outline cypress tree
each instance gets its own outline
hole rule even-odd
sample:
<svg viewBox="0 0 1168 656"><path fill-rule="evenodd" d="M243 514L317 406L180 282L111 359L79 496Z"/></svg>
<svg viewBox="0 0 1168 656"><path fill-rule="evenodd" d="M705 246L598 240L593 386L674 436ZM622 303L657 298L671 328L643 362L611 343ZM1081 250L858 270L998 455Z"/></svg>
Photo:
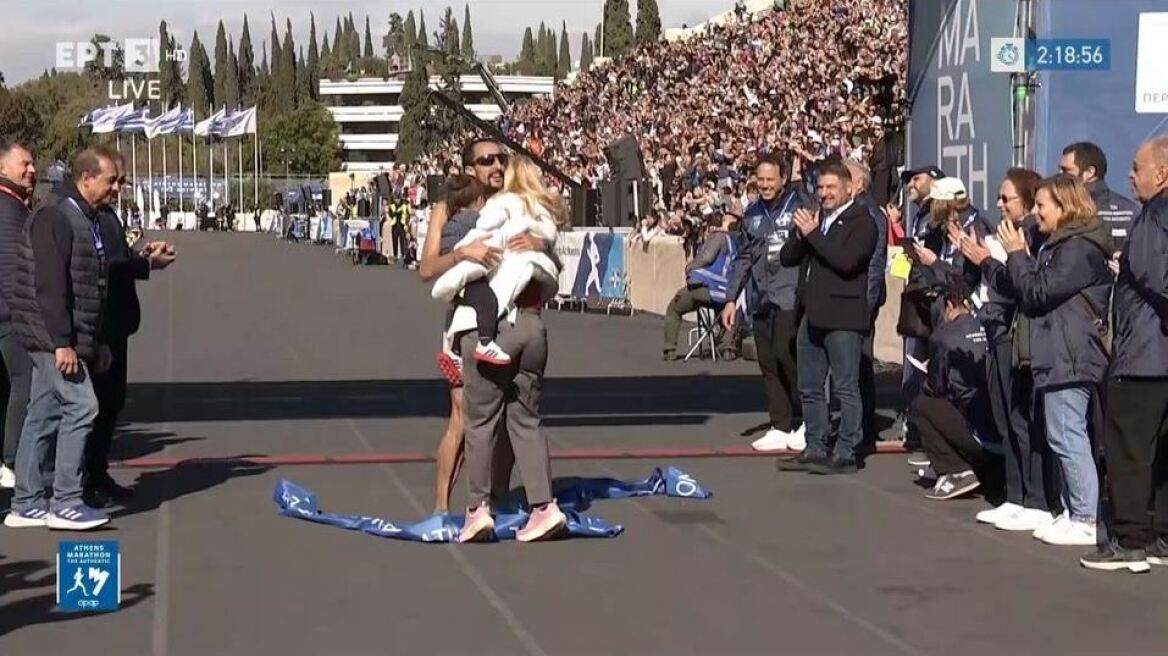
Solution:
<svg viewBox="0 0 1168 656"><path fill-rule="evenodd" d="M224 24L220 19L217 30L215 48L214 80L213 85L213 100L216 106L222 105L228 101L228 87L229 67L228 46Z"/></svg>
<svg viewBox="0 0 1168 656"><path fill-rule="evenodd" d="M227 70L227 78L225 88L225 96L222 102L228 107L241 108L239 76L238 73L238 60L235 53L234 44L229 43L229 50Z"/></svg>
<svg viewBox="0 0 1168 656"><path fill-rule="evenodd" d="M345 50L344 33L342 29L342 23L340 17L337 17L336 21L333 44L333 64L337 71L343 70L345 66Z"/></svg>
<svg viewBox="0 0 1168 656"><path fill-rule="evenodd" d="M277 84L281 69L281 59L282 51L281 44L273 13L271 16L271 32L269 42L270 57L269 80L269 92Z"/></svg>
<svg viewBox="0 0 1168 656"><path fill-rule="evenodd" d="M424 66L415 66L411 70L405 82L400 99L403 110L395 159L408 164L414 161L425 152L427 144L426 132L423 123L429 115L428 81Z"/></svg>
<svg viewBox="0 0 1168 656"><path fill-rule="evenodd" d="M633 41L634 34L630 17L628 0L606 0L604 7L604 45L605 55L609 57L618 57L627 53Z"/></svg>
<svg viewBox="0 0 1168 656"><path fill-rule="evenodd" d="M205 51L195 30L188 56L188 75L187 98L190 105L201 116L206 117L208 111L213 104L213 81L210 65Z"/></svg>
<svg viewBox="0 0 1168 656"><path fill-rule="evenodd" d="M524 34L519 61L519 69L521 74L528 75L534 74L536 62L534 37L531 27L527 27Z"/></svg>
<svg viewBox="0 0 1168 656"><path fill-rule="evenodd" d="M414 16L413 10L409 10L403 26L403 44L405 51L404 55L407 62L413 62L413 49L417 42L417 34L418 28Z"/></svg>
<svg viewBox="0 0 1168 656"><path fill-rule="evenodd" d="M582 72L586 72L590 70L593 62L593 47L587 32L582 34L581 45L581 50L579 70Z"/></svg>
<svg viewBox="0 0 1168 656"><path fill-rule="evenodd" d="M374 57L373 45L373 41L371 33L370 22L368 15L367 14L365 25L365 33L364 37L365 41L363 53L363 58L370 58Z"/></svg>
<svg viewBox="0 0 1168 656"><path fill-rule="evenodd" d="M656 41L660 38L662 25L657 0L637 0L637 16L635 36L635 43L640 44L651 43Z"/></svg>
<svg viewBox="0 0 1168 656"><path fill-rule="evenodd" d="M421 47L429 47L429 40L426 28L424 13L424 10L420 10L419 15L420 18L419 23L419 28L417 42Z"/></svg>
<svg viewBox="0 0 1168 656"><path fill-rule="evenodd" d="M290 104L292 109L299 106L301 99L297 93L297 73L296 50L293 39L290 19L287 19L285 36L281 52L281 65L274 89L276 93L276 98L291 100Z"/></svg>
<svg viewBox="0 0 1168 656"><path fill-rule="evenodd" d="M572 63L570 49L566 27L566 20L562 24L558 57L557 76L562 79L572 70Z"/></svg>
<svg viewBox="0 0 1168 656"><path fill-rule="evenodd" d="M473 40L473 34L469 9L469 3L465 4L464 19L461 48L461 55L464 60L469 61L474 61L476 57Z"/></svg>
<svg viewBox="0 0 1168 656"><path fill-rule="evenodd" d="M248 17L245 15L238 54L238 74L241 103L245 105L255 105L257 101L255 64L253 47L251 39Z"/></svg>
<svg viewBox="0 0 1168 656"><path fill-rule="evenodd" d="M315 19L314 14L310 12L310 39L307 57L305 61L305 73L308 81L307 92L307 97L313 100L318 99L318 81L320 77L320 55L318 51L316 33Z"/></svg>
<svg viewBox="0 0 1168 656"><path fill-rule="evenodd" d="M296 68L296 93L299 105L302 106L312 100L314 86L316 86L306 62L303 47L301 47L299 54L298 64Z"/></svg>

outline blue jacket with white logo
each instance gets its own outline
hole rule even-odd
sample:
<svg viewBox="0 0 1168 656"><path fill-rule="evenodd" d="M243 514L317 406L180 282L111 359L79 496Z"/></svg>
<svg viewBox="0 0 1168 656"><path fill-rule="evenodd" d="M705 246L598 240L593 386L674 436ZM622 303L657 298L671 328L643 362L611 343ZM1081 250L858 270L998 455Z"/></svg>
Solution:
<svg viewBox="0 0 1168 656"><path fill-rule="evenodd" d="M1110 371L1110 377L1168 378L1168 191L1162 191L1148 202L1132 224L1128 245L1120 259L1120 273L1114 289L1114 320L1113 361Z"/></svg>
<svg viewBox="0 0 1168 656"><path fill-rule="evenodd" d="M1117 249L1123 250L1130 233L1134 219L1140 212L1140 205L1126 197L1111 190L1104 180L1095 180L1086 186L1097 207L1097 213L1099 217L1107 226Z"/></svg>
<svg viewBox="0 0 1168 656"><path fill-rule="evenodd" d="M799 188L792 185L770 205L761 199L750 205L744 213L741 247L732 263L727 288L727 297L733 303L743 289L747 289L747 303L752 315L762 315L771 306L790 311L795 309L799 277L799 267L783 267L777 253L794 233L793 215L798 208L805 208L814 212L817 206L813 198Z"/></svg>
<svg viewBox="0 0 1168 656"><path fill-rule="evenodd" d="M866 193L856 198L856 202L867 210L877 228L877 245L869 266L868 283L868 304L874 318L887 299L886 281L886 273L888 258L888 226L887 219L882 208L877 204L870 193Z"/></svg>

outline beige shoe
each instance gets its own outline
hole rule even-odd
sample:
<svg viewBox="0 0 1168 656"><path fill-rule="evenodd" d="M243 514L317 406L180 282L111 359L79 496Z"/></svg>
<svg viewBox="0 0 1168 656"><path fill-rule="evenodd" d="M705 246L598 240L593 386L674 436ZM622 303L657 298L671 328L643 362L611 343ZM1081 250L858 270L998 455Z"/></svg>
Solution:
<svg viewBox="0 0 1168 656"><path fill-rule="evenodd" d="M483 503L468 512L464 526L458 537L458 542L462 543L488 541L494 537L495 524L487 504Z"/></svg>
<svg viewBox="0 0 1168 656"><path fill-rule="evenodd" d="M531 542L552 539L560 536L567 527L567 518L554 501L540 509L533 511L526 525L517 532L516 539L521 542Z"/></svg>

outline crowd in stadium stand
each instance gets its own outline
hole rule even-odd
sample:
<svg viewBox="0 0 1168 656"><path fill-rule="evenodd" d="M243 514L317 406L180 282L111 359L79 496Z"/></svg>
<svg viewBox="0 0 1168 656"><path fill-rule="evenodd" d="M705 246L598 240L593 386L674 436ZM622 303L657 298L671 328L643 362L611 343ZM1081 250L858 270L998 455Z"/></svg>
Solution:
<svg viewBox="0 0 1168 656"><path fill-rule="evenodd" d="M830 3L805 3L723 25L714 25L689 38L637 46L630 53L558 85L553 96L530 101L499 120L503 131L575 179L594 188L611 173L602 149L625 133L637 136L657 198L655 217L665 231L684 235L691 224L684 218L709 213L731 198L740 209L748 198L751 164L764 154L782 152L793 157L797 174L802 164L833 155L866 160L883 140L886 128L901 125L907 55L907 3L900 0L848 0ZM455 163L457 138L419 161L415 172L444 173Z"/></svg>

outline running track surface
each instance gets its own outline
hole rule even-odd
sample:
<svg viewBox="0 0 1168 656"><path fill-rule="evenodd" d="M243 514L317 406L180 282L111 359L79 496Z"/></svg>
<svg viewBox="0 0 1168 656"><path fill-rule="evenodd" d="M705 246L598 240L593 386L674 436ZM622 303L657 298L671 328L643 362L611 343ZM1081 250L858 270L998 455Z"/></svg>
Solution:
<svg viewBox="0 0 1168 656"><path fill-rule="evenodd" d="M11 656L90 653L127 655L338 654L1022 654L1162 653L1168 632L1168 570L1139 575L1086 573L1075 562L1080 549L1056 547L973 524L981 499L927 503L900 455L878 455L858 477L831 479L776 473L771 458L728 457L669 459L662 451L740 453L748 431L765 421L760 386L753 363L660 362L661 319L548 313L552 357L546 389L547 434L553 448L578 456L553 463L556 476L644 477L653 466L676 463L716 493L709 502L656 499L599 502L591 512L627 527L620 538L526 545L437 546L389 541L278 517L270 497L275 479L284 475L318 492L326 508L409 521L428 515L433 494L432 465L417 460L431 452L446 420L445 389L433 367L441 312L412 273L385 267L354 267L325 247L285 244L264 235L170 234L181 252L179 264L140 286L145 312L144 330L132 341L130 402L114 456L139 466L118 468L115 475L138 486L138 498L96 537L119 540L123 556L123 608L112 615L73 615L54 612L54 558L58 540L76 536L0 528L0 655ZM663 454L651 459L588 459L616 450ZM282 464L305 462L349 461L357 464Z"/></svg>

